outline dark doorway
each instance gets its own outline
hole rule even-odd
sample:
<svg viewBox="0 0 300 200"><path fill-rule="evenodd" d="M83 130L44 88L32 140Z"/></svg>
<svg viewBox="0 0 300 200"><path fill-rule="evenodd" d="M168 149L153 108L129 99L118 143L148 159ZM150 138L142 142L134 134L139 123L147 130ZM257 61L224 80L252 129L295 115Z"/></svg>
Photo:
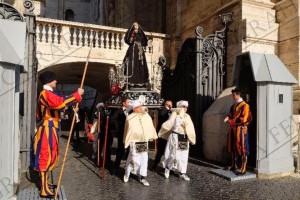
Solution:
<svg viewBox="0 0 300 200"><path fill-rule="evenodd" d="M74 14L73 10L69 9L68 8L65 12L65 20L68 21L74 21Z"/></svg>
<svg viewBox="0 0 300 200"><path fill-rule="evenodd" d="M243 93L243 94L242 98L250 105L250 109L252 113L253 117L252 121L249 126L248 129L249 139L250 153L248 157L248 166L255 168L256 168L256 157L257 135L256 130L257 125L256 121L257 117L257 101L256 103L257 97L257 83L255 82L252 70L251 63L249 56L249 54L245 54L245 55L238 56L236 62L237 71L234 83Z"/></svg>

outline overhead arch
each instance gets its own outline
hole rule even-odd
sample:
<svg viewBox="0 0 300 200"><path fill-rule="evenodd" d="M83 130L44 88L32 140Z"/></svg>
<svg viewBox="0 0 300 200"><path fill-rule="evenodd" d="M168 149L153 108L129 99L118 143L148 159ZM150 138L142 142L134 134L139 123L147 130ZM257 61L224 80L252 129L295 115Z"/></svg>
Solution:
<svg viewBox="0 0 300 200"><path fill-rule="evenodd" d="M75 15L73 10L71 9L67 9L65 12L65 20L68 21L74 21L74 17Z"/></svg>
<svg viewBox="0 0 300 200"><path fill-rule="evenodd" d="M102 93L103 96L109 96L110 94L110 89L108 76L109 70L109 68L114 65L104 63L90 62L89 64L88 62L88 67L84 83L84 85L91 87L97 90ZM56 76L58 83L63 84L80 84L81 82L84 69L85 65L85 62L71 62L69 63L58 64L56 65L50 66L38 72L39 74L43 72L44 71L48 71L48 70L56 73ZM41 87L41 83L39 83L39 88Z"/></svg>

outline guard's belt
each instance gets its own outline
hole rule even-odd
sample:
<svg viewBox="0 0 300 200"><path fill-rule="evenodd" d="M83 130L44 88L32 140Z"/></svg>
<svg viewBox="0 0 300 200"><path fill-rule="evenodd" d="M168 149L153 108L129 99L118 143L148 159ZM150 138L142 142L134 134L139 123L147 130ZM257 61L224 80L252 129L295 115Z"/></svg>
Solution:
<svg viewBox="0 0 300 200"><path fill-rule="evenodd" d="M47 120L52 121L60 122L60 118L55 118L47 117L43 117L43 120Z"/></svg>

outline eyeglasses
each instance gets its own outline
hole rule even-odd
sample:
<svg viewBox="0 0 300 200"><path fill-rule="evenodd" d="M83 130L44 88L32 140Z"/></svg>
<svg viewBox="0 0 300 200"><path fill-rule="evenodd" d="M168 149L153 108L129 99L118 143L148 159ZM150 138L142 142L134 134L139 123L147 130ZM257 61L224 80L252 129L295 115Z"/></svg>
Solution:
<svg viewBox="0 0 300 200"><path fill-rule="evenodd" d="M180 106L180 107L185 108L189 108L186 106L182 106L184 105Z"/></svg>

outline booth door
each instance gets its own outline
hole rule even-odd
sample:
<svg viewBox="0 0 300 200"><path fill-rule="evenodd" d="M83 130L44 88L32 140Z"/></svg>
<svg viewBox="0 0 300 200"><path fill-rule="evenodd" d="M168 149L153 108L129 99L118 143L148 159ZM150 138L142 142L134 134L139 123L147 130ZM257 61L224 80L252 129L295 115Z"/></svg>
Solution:
<svg viewBox="0 0 300 200"><path fill-rule="evenodd" d="M248 163L247 165L251 167L256 168L256 157L257 135L256 129L257 123L256 125L257 103L256 101L257 97L257 84L254 80L250 59L248 54L241 56L238 63L239 64L238 68L239 70L238 77L234 80L238 81L234 84L243 91L243 99L250 105L250 109L252 113L253 117L252 121L248 128L249 140L250 149L250 153L248 157Z"/></svg>

